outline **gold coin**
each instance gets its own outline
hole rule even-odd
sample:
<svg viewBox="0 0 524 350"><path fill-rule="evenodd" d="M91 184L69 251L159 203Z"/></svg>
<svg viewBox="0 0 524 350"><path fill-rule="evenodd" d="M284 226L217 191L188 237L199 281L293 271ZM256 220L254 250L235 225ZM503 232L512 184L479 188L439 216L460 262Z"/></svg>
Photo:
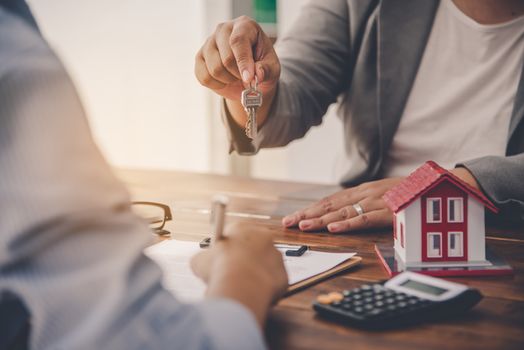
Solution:
<svg viewBox="0 0 524 350"><path fill-rule="evenodd" d="M321 304L326 304L326 305L331 303L332 302L331 297L327 294L322 294L318 296L317 297L317 302Z"/></svg>
<svg viewBox="0 0 524 350"><path fill-rule="evenodd" d="M331 302L336 302L344 300L342 299L344 298L342 294L338 292L332 292L327 295L331 298Z"/></svg>

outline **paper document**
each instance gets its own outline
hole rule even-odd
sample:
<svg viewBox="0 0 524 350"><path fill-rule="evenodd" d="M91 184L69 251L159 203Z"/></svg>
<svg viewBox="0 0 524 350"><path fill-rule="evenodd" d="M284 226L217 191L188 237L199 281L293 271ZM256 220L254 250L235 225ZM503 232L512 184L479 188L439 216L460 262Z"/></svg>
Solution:
<svg viewBox="0 0 524 350"><path fill-rule="evenodd" d="M164 287L175 295L180 301L192 302L200 300L204 297L206 286L199 278L194 275L190 267L189 263L192 256L201 250L198 242L191 242L175 240L166 240L145 249L144 253L157 263L163 271L164 275L163 282ZM299 257L293 257L285 256L286 249L278 249L282 253L286 270L288 275L289 283L291 285L326 271L353 257L357 253L334 253L313 251L309 250Z"/></svg>

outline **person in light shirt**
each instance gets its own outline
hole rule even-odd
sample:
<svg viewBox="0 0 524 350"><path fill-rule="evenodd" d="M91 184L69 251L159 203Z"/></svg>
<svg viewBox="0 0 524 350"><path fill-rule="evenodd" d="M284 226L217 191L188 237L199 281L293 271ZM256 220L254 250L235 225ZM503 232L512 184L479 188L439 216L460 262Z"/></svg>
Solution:
<svg viewBox="0 0 524 350"><path fill-rule="evenodd" d="M377 1L327 0L312 1L302 9L291 31L279 39L276 49L257 23L245 16L220 24L196 54L195 73L200 83L223 97L223 116L233 149L241 154L254 154L261 148L283 146L305 135L311 127L320 124L329 105L337 101L344 129L347 171L340 183L347 188L282 219L285 227L297 226L304 231L325 229L333 233L392 225L392 215L382 199L384 193L429 159L435 161L472 186L483 191L501 210L497 220L524 223L524 24L524 0L471 0ZM264 102L257 112L258 134L252 141L245 136L246 114L240 102L241 91L257 76Z"/></svg>
<svg viewBox="0 0 524 350"><path fill-rule="evenodd" d="M232 227L227 237L193 259L194 272L208 284L205 301L193 304L183 304L161 286L161 269L143 254L143 248L152 243L150 230L131 212L128 192L112 173L93 141L84 112L73 85L64 68L42 37L26 4L19 0L0 0L0 349L84 349L88 350L175 349L266 349L262 331L269 308L287 288L287 277L281 255L273 246L272 235L259 232L254 236L246 227Z"/></svg>

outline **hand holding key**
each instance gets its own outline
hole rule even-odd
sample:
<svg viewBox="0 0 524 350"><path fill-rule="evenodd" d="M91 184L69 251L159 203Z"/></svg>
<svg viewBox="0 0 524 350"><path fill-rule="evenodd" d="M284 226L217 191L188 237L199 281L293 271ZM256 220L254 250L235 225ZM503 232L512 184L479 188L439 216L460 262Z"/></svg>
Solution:
<svg viewBox="0 0 524 350"><path fill-rule="evenodd" d="M248 121L247 114L241 102L242 92L247 88L251 88L254 84L255 75L258 79L257 89L264 97L264 104L256 108L256 119L259 126L263 123L273 99L280 74L280 64L271 41L255 21L244 16L231 21L219 24L214 32L207 40L195 57L195 75L202 85L209 88L226 99L227 106L233 118L243 128ZM254 114L251 119L255 119Z"/></svg>

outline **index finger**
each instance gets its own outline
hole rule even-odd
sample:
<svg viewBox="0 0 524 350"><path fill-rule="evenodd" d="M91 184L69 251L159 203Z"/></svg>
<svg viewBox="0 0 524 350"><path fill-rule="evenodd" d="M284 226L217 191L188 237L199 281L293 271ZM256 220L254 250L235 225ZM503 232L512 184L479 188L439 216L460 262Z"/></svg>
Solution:
<svg viewBox="0 0 524 350"><path fill-rule="evenodd" d="M253 54L253 47L258 44L259 32L259 28L256 22L246 17L242 17L236 22L231 33L230 42L231 49L235 57L238 67L240 73L245 84L248 83L253 79L255 72L255 66Z"/></svg>
<svg viewBox="0 0 524 350"><path fill-rule="evenodd" d="M356 199L360 200L360 198L355 196L354 191L350 188L338 192L322 199L305 208L285 217L282 222L285 227L288 227L298 225L302 220L316 218L320 217L335 210L337 210L350 203Z"/></svg>

